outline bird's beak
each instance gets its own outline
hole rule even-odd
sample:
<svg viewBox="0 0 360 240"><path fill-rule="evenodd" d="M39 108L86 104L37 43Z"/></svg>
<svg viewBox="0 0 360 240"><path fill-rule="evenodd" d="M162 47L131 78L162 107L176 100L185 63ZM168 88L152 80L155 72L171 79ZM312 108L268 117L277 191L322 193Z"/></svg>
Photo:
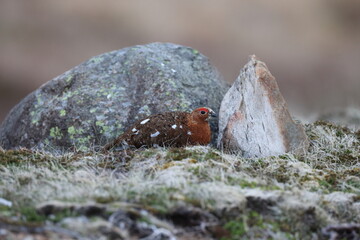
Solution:
<svg viewBox="0 0 360 240"><path fill-rule="evenodd" d="M210 109L209 109L209 114L206 120L207 121L209 121L210 118L217 117L216 113L212 110Z"/></svg>
<svg viewBox="0 0 360 240"><path fill-rule="evenodd" d="M214 111L210 109L210 111L209 112L211 117L217 117L217 115Z"/></svg>

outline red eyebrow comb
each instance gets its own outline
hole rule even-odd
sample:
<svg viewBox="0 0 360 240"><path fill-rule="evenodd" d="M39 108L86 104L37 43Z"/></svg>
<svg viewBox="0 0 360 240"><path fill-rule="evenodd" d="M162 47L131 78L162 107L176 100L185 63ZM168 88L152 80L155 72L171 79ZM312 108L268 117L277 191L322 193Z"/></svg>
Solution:
<svg viewBox="0 0 360 240"><path fill-rule="evenodd" d="M209 112L209 109L205 108L199 108L196 110L201 111Z"/></svg>

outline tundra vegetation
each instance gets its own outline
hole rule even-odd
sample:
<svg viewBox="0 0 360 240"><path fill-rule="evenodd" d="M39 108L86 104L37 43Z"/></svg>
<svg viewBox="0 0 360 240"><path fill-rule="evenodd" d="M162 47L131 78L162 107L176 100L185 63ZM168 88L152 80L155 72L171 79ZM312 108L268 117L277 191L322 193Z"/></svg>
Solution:
<svg viewBox="0 0 360 240"><path fill-rule="evenodd" d="M104 153L94 151L63 153L51 153L26 149L10 150L0 150L0 235L20 240L22 236L31 235L37 239L41 237L64 239L218 239L226 240L239 239L328 239L332 236L347 239L360 234L360 199L360 131L355 132L345 128L323 122L317 122L305 126L310 145L308 152L303 155L287 154L263 158L244 158L235 154L226 154L210 146L198 146L182 148L153 148Z"/></svg>

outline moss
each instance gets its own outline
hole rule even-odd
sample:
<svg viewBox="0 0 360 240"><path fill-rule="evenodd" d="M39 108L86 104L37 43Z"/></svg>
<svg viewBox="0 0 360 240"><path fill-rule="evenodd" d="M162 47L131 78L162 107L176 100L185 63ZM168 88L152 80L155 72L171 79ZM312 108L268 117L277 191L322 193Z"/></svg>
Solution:
<svg viewBox="0 0 360 240"><path fill-rule="evenodd" d="M20 175L17 179L20 185L28 185L32 183L33 182L33 178L31 176L25 175Z"/></svg>
<svg viewBox="0 0 360 240"><path fill-rule="evenodd" d="M247 224L251 227L255 226L261 228L265 228L264 221L262 215L255 211L250 211L247 218Z"/></svg>
<svg viewBox="0 0 360 240"><path fill-rule="evenodd" d="M47 160L45 157L40 154L37 153L27 149L22 149L18 150L10 150L4 151L6 150L0 150L0 163L5 165L12 164L18 165L21 164L31 162L35 163L46 162Z"/></svg>
<svg viewBox="0 0 360 240"><path fill-rule="evenodd" d="M246 228L245 223L241 220L233 220L228 222L222 227L228 232L230 236L221 238L221 240L234 240L241 239L241 238L246 232Z"/></svg>
<svg viewBox="0 0 360 240"><path fill-rule="evenodd" d="M271 166L271 162L269 161L264 160L266 159L257 159L257 160L252 162L252 166L255 171L258 170L267 168L270 164ZM238 164L241 164L241 162L238 162Z"/></svg>
<svg viewBox="0 0 360 240"><path fill-rule="evenodd" d="M105 190L106 194L102 195L98 195L94 197L94 200L98 203L104 204L113 202L117 199L115 197L110 194L109 195L109 190Z"/></svg>
<svg viewBox="0 0 360 240"><path fill-rule="evenodd" d="M166 155L166 159L170 160L179 161L188 158L197 158L198 156L199 155L193 152L194 151L189 151L182 148L172 148L168 150Z"/></svg>
<svg viewBox="0 0 360 240"><path fill-rule="evenodd" d="M352 164L357 162L359 159L359 153L355 154L351 149L345 149L342 151L334 153L335 157L336 155L340 161L344 163L348 163Z"/></svg>
<svg viewBox="0 0 360 240"><path fill-rule="evenodd" d="M248 181L240 178L232 177L234 176L230 176L227 178L228 184L236 186L240 186L242 188L249 188L251 189L258 188L262 190L281 190L281 188L277 186L273 185L265 184L260 184L259 182L253 181Z"/></svg>
<svg viewBox="0 0 360 240"><path fill-rule="evenodd" d="M255 188L259 186L258 183L254 182L250 182L243 179L236 178L231 176L230 175L227 179L229 183L229 184L234 185L238 185L242 187L243 188Z"/></svg>
<svg viewBox="0 0 360 240"><path fill-rule="evenodd" d="M44 152L35 151L27 149L21 149L19 150L0 150L0 165L11 166L17 166L21 167L23 166L27 167L31 164L38 166L43 166L47 167L51 170L53 170L64 167L71 169L72 165L76 162L81 160L84 156L83 154L65 155L56 156L48 153ZM29 179L25 176L21 176L19 180L21 184L25 184L29 183ZM90 155L93 156L93 154Z"/></svg>
<svg viewBox="0 0 360 240"><path fill-rule="evenodd" d="M281 155L277 157L284 160L288 160L289 158L289 156L285 154L286 155Z"/></svg>
<svg viewBox="0 0 360 240"><path fill-rule="evenodd" d="M300 177L299 179L299 183L304 184L306 182L314 180L314 177L313 176L309 174L305 174L305 175Z"/></svg>
<svg viewBox="0 0 360 240"><path fill-rule="evenodd" d="M46 217L38 213L35 208L31 207L24 206L19 208L19 211L24 221L28 222L41 223L45 222L46 218Z"/></svg>
<svg viewBox="0 0 360 240"><path fill-rule="evenodd" d="M286 168L283 163L282 165L281 165L277 168L273 174L273 175L276 179L277 181L281 183L285 183L289 181L290 180L290 176L289 176L287 168Z"/></svg>
<svg viewBox="0 0 360 240"><path fill-rule="evenodd" d="M116 169L121 168L125 171L127 171L129 166L128 165L128 164L131 160L135 158L136 152L131 150L124 150L126 151L117 152L113 152L97 160L96 166L100 168L109 169Z"/></svg>
<svg viewBox="0 0 360 240"><path fill-rule="evenodd" d="M159 168L162 170L175 166L177 164L174 162L169 162L164 164Z"/></svg>
<svg viewBox="0 0 360 240"><path fill-rule="evenodd" d="M340 191L358 194L360 191L360 178L358 177L359 171L359 170L355 168L350 170L340 171L337 172L328 170L324 177L318 180L320 187L327 193L333 192L336 191Z"/></svg>
<svg viewBox="0 0 360 240"><path fill-rule="evenodd" d="M263 239L265 235L269 237L269 232L276 235L280 239L306 239L309 233L310 236L323 226L321 221L316 217L314 208L310 208L302 212L297 213L296 217L287 215L287 213L283 213L276 217L268 215L263 215L255 211L246 211L241 216L231 220L224 225L224 228L230 233L230 237L224 238L222 239Z"/></svg>
<svg viewBox="0 0 360 240"><path fill-rule="evenodd" d="M195 175L199 177L201 176L201 168L198 166L190 168L189 167L189 171Z"/></svg>
<svg viewBox="0 0 360 240"><path fill-rule="evenodd" d="M358 167L356 168L349 169L344 171L344 175L348 175L360 177L360 168Z"/></svg>
<svg viewBox="0 0 360 240"><path fill-rule="evenodd" d="M66 208L61 211L55 213L47 217L47 219L55 223L58 223L62 221L63 219L71 217L75 217L80 216L80 214L68 208Z"/></svg>
<svg viewBox="0 0 360 240"><path fill-rule="evenodd" d="M331 171L326 175L325 176L325 181L329 183L332 186L336 186L337 182L338 182L337 179L337 173L336 173L332 171Z"/></svg>
<svg viewBox="0 0 360 240"><path fill-rule="evenodd" d="M8 224L29 227L37 227L41 226L45 224L45 222L50 221L54 223L58 223L59 222L65 218L69 217L73 217L80 216L80 214L75 212L68 208L66 208L61 211L55 213L48 216L46 216L40 213L36 210L36 208L29 206L20 206L22 207L11 209L12 215L16 215L18 216L18 220L12 221L7 218L1 219L1 217L0 216L0 221L7 222Z"/></svg>
<svg viewBox="0 0 360 240"><path fill-rule="evenodd" d="M324 178L319 180L319 184L322 188L326 190L326 192L330 192L337 191L338 189L338 185L339 179L338 174L333 171L330 171L326 174L325 174Z"/></svg>
<svg viewBox="0 0 360 240"><path fill-rule="evenodd" d="M183 159L191 158L197 161L206 161L211 159L214 160L219 160L221 159L221 155L217 152L213 150L207 151L208 152L203 152L191 149L190 150L182 148L171 148L167 151L166 158L168 160L172 160L176 161L185 160Z"/></svg>
<svg viewBox="0 0 360 240"><path fill-rule="evenodd" d="M360 192L360 179L358 178L356 179L350 179L346 181L346 185L347 185L345 190L347 190L347 192L353 192L359 194Z"/></svg>
<svg viewBox="0 0 360 240"><path fill-rule="evenodd" d="M344 127L337 125L324 121L315 121L317 122L313 123L313 126L320 126L325 127L329 129L335 130L336 132L336 136L339 137L343 137L348 134L350 134L352 133L350 129L346 127Z"/></svg>
<svg viewBox="0 0 360 240"><path fill-rule="evenodd" d="M0 221L1 223L1 218L10 217L13 215L11 207L0 204Z"/></svg>
<svg viewBox="0 0 360 240"><path fill-rule="evenodd" d="M195 159L189 159L189 161L187 161L191 164L194 164L199 162Z"/></svg>
<svg viewBox="0 0 360 240"><path fill-rule="evenodd" d="M227 232L226 237L220 238L223 240L248 239L274 239L269 236L277 236L277 239L307 239L307 236L314 234L322 225L314 215L314 209L310 209L295 215L300 219L295 219L283 213L277 217L273 217L269 215L263 215L255 211L246 211L235 218L230 219L222 226ZM312 224L313 221L317 221L316 223Z"/></svg>
<svg viewBox="0 0 360 240"><path fill-rule="evenodd" d="M205 154L204 158L205 162L207 160L221 160L222 158L222 157L219 153L212 150L211 150Z"/></svg>
<svg viewBox="0 0 360 240"><path fill-rule="evenodd" d="M12 214L17 216L18 217L11 219L12 218L2 217L0 214L0 222L6 225L14 226L15 228L18 227L22 228L22 230L27 230L27 228L35 228L44 226L44 221L34 221L32 222L28 221L18 213L14 213ZM24 219L19 219L19 217L21 217Z"/></svg>
<svg viewBox="0 0 360 240"><path fill-rule="evenodd" d="M245 234L248 232L253 229L254 229L255 234L260 236L256 236L261 238L262 234L261 231L268 228L269 222L265 221L262 215L255 211L247 211L237 218L229 221L225 224L224 224L223 228L227 230L230 236L222 238L224 240L246 239L250 238Z"/></svg>
<svg viewBox="0 0 360 240"><path fill-rule="evenodd" d="M136 202L136 203L150 207L154 211L160 214L160 213L164 214L168 212L172 207L173 202L171 201L174 194L179 191L177 188L161 186L154 189L150 192L145 192L140 194L135 192L130 193L129 191L127 195L129 201L132 202Z"/></svg>
<svg viewBox="0 0 360 240"><path fill-rule="evenodd" d="M147 149L145 150L141 153L144 158L150 158L157 154L159 152L155 150L150 148L151 149Z"/></svg>

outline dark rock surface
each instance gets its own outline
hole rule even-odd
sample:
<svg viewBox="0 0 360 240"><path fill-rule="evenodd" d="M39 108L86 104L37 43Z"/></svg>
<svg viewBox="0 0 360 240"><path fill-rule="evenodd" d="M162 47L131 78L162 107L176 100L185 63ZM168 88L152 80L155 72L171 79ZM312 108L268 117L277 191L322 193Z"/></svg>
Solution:
<svg viewBox="0 0 360 240"><path fill-rule="evenodd" d="M241 153L245 157L263 157L282 154L288 152L302 153L308 148L308 140L302 125L294 122L290 115L285 101L281 94L276 81L263 62L257 60L255 56L251 56L250 60L241 71L239 76L227 93L222 101L219 113L219 134L218 145L222 148L231 152Z"/></svg>
<svg viewBox="0 0 360 240"><path fill-rule="evenodd" d="M48 150L69 150L74 148L85 151L96 146L102 145L121 134L127 127L138 119L147 115L170 111L189 111L197 107L206 106L218 111L223 96L227 88L218 72L209 62L208 58L191 48L168 43L152 43L152 44L136 46L103 54L92 58L48 82L29 95L13 108L0 127L0 146L6 149L19 147L38 148ZM217 133L217 123L212 124Z"/></svg>

